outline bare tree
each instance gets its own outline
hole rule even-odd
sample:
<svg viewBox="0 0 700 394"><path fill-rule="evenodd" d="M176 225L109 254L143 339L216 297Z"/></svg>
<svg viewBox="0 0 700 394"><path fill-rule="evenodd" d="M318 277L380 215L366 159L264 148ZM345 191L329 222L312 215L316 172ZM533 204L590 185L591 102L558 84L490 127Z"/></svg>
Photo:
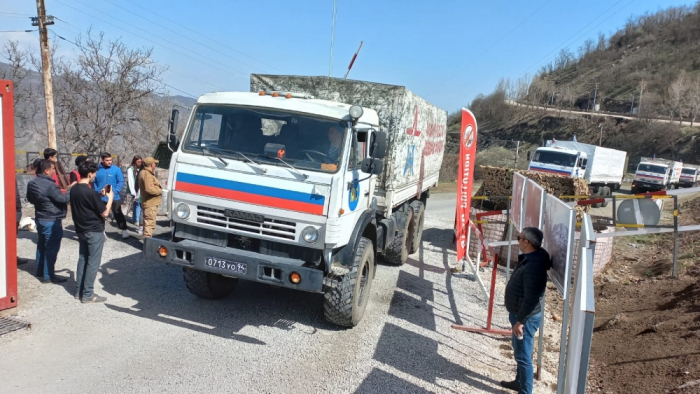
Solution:
<svg viewBox="0 0 700 394"><path fill-rule="evenodd" d="M677 78L668 86L668 100L667 107L669 111L670 118L673 119L675 113L679 114L679 124L682 124L682 119L687 107L689 85L688 87L688 77L685 71L681 71Z"/></svg>
<svg viewBox="0 0 700 394"><path fill-rule="evenodd" d="M113 41L106 40L103 33L93 37L89 32L86 38L79 37L75 40L79 48L79 55L76 61L57 60L55 64L57 79L56 98L57 118L60 125L59 138L73 151L95 152L115 150L123 155L129 142L133 144L143 132L139 124L139 116L155 94L159 93L162 85L159 80L164 68L155 64L151 58L153 49L149 48L134 50L130 49L119 40Z"/></svg>
<svg viewBox="0 0 700 394"><path fill-rule="evenodd" d="M696 75L689 87L688 92L688 112L691 122L691 127L692 127L698 115L700 115L700 75ZM700 3L698 3L699 8L700 7Z"/></svg>
<svg viewBox="0 0 700 394"><path fill-rule="evenodd" d="M574 60L574 56L572 52L567 48L563 48L557 55L554 62L556 69L563 69L569 66Z"/></svg>
<svg viewBox="0 0 700 394"><path fill-rule="evenodd" d="M0 79L8 79L12 80L14 85L13 98L15 110L15 137L19 138L23 137L27 134L26 130L33 117L32 112L27 110L28 103L34 98L32 86L27 83L26 79L29 74L28 64L30 56L28 51L21 50L17 41L8 41L2 49L0 56L9 62L9 67L5 69L0 69Z"/></svg>

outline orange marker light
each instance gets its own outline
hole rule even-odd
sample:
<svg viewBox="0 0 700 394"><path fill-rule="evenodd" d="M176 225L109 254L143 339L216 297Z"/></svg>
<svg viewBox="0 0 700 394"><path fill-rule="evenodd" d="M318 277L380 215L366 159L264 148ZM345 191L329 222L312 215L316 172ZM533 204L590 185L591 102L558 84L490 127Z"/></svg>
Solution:
<svg viewBox="0 0 700 394"><path fill-rule="evenodd" d="M278 97L279 96L278 92L275 92L271 95L274 97Z"/></svg>
<svg viewBox="0 0 700 394"><path fill-rule="evenodd" d="M292 95L291 94L287 94L285 97L288 99L292 98Z"/></svg>
<svg viewBox="0 0 700 394"><path fill-rule="evenodd" d="M158 250L159 255L164 258L167 257L168 253L168 251L166 247L164 246L160 246Z"/></svg>
<svg viewBox="0 0 700 394"><path fill-rule="evenodd" d="M260 96L265 96L265 92L261 90L259 93Z"/></svg>
<svg viewBox="0 0 700 394"><path fill-rule="evenodd" d="M341 208L339 211L339 215L345 214L343 213L345 212L344 209Z"/></svg>
<svg viewBox="0 0 700 394"><path fill-rule="evenodd" d="M299 284L301 281L301 276L297 272L293 272L292 274L291 272L289 279L291 283L295 284Z"/></svg>

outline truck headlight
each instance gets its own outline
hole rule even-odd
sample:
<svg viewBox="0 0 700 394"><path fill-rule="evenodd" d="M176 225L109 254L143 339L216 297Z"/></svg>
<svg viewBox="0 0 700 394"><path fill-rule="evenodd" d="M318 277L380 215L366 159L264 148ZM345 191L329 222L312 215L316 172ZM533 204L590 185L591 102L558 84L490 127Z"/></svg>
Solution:
<svg viewBox="0 0 700 394"><path fill-rule="evenodd" d="M184 203L180 203L177 207L176 210L176 214L178 218L183 219L187 219L190 215L190 209L188 205Z"/></svg>
<svg viewBox="0 0 700 394"><path fill-rule="evenodd" d="M305 228L302 232L302 237L306 242L311 243L315 243L318 239L318 233L317 229L311 226Z"/></svg>

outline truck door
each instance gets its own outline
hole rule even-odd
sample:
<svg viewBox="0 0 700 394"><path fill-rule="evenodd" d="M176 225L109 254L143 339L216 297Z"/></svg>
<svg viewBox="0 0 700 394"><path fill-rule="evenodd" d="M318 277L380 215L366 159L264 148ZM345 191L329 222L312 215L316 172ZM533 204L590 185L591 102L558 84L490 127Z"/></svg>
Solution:
<svg viewBox="0 0 700 394"><path fill-rule="evenodd" d="M342 209L344 211L339 217L347 217L354 216L357 221L363 212L369 207L371 199L373 196L375 177L361 171L361 162L368 154L368 131L359 131L351 135L351 138L356 138L355 143L350 145L350 150L348 168L344 177L344 185ZM352 232L352 228L346 230Z"/></svg>

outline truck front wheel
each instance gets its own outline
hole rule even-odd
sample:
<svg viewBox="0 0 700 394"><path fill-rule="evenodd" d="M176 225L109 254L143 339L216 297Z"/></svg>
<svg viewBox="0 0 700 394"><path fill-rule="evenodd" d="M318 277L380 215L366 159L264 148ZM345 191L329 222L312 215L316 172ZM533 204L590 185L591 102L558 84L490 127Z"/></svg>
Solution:
<svg viewBox="0 0 700 394"><path fill-rule="evenodd" d="M356 326L362 318L369 300L375 260L374 249L371 241L363 236L355 252L352 269L344 275L332 277L330 276L325 279L326 287L324 294L324 314L327 321L340 326L351 327Z"/></svg>
<svg viewBox="0 0 700 394"><path fill-rule="evenodd" d="M209 299L220 299L230 294L234 289L239 279L226 277L222 275L201 271L183 268L183 274L184 280L189 291L199 297Z"/></svg>

